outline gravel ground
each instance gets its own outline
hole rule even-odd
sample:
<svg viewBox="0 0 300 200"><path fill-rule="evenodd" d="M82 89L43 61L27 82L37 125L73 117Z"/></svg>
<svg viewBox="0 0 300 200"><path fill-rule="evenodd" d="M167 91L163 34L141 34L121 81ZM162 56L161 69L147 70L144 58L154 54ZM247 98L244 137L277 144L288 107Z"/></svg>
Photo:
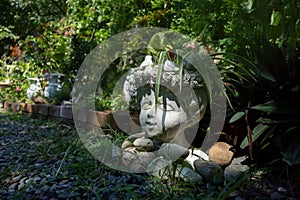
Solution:
<svg viewBox="0 0 300 200"><path fill-rule="evenodd" d="M0 113L0 199L49 199L53 200L58 199L172 199L203 199L207 197L214 199L222 194L229 199L243 200L244 199L296 199L291 193L290 188L295 187L289 181L280 179L275 185L273 181L266 179L261 179L260 175L250 179L254 181L235 182L220 186L214 186L207 183L186 183L182 181L174 182L167 182L156 179L145 174L133 174L123 173L109 168L94 159L84 147L78 138L75 128L70 124L57 120L53 121L49 120L40 120L25 116L5 113Z"/></svg>
<svg viewBox="0 0 300 200"><path fill-rule="evenodd" d="M82 146L72 125L67 124L60 121L44 121L18 116L0 114L0 199L106 199L117 199L119 196L122 199L130 199L136 196L141 197L149 195L150 187L145 184L147 177L143 175L128 174L115 171L102 165L94 159L90 155Z"/></svg>

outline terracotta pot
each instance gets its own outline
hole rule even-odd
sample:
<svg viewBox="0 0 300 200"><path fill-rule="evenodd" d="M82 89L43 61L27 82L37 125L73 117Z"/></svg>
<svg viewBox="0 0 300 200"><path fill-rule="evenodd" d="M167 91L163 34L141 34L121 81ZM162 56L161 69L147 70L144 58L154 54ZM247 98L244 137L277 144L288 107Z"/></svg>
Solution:
<svg viewBox="0 0 300 200"><path fill-rule="evenodd" d="M27 104L23 103L9 102L5 101L7 102L4 102L4 110L8 111L19 112L23 110L25 105Z"/></svg>
<svg viewBox="0 0 300 200"><path fill-rule="evenodd" d="M108 112L102 111L96 111L97 119L99 123L102 128L108 128L108 125L110 121L111 116L109 115L112 115Z"/></svg>
<svg viewBox="0 0 300 200"><path fill-rule="evenodd" d="M25 109L24 107L24 111L32 114L36 114L38 111L38 105L36 104L26 104Z"/></svg>
<svg viewBox="0 0 300 200"><path fill-rule="evenodd" d="M5 101L4 104L4 110L9 111L9 110L11 107L11 102Z"/></svg>
<svg viewBox="0 0 300 200"><path fill-rule="evenodd" d="M110 120L110 124L112 124L112 128L115 129L120 130L128 134L132 134L141 132L142 131L139 125L139 119L136 115L132 116L131 117L128 111L114 111L110 113L112 113L112 117Z"/></svg>
<svg viewBox="0 0 300 200"><path fill-rule="evenodd" d="M107 126L109 113L103 112L104 111L99 111L89 110L88 114L87 123L92 125L95 126L105 128L109 127Z"/></svg>

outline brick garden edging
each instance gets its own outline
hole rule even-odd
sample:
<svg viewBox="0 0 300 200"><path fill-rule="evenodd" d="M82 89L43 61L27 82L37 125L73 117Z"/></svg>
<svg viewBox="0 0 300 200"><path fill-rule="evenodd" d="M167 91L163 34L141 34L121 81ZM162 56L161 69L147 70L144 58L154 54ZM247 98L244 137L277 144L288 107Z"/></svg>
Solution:
<svg viewBox="0 0 300 200"><path fill-rule="evenodd" d="M84 110L78 110L76 114L78 116L77 120L83 123L86 123L91 126L96 128L100 126L101 128L106 129L111 128L115 130L120 130L124 131L128 133L137 133L142 131L139 125L138 117L134 116L132 118L127 115L125 111L106 111ZM4 110L12 112L20 112L42 119L62 119L73 123L73 117L72 106L68 105L39 104L32 104L9 102L5 101L3 106ZM116 120L119 122L117 124Z"/></svg>
<svg viewBox="0 0 300 200"><path fill-rule="evenodd" d="M20 112L34 116L42 118L59 118L67 120L71 120L73 119L72 108L71 106L60 106L49 104L29 104L23 103L7 102L8 101L4 102L4 110L12 112Z"/></svg>

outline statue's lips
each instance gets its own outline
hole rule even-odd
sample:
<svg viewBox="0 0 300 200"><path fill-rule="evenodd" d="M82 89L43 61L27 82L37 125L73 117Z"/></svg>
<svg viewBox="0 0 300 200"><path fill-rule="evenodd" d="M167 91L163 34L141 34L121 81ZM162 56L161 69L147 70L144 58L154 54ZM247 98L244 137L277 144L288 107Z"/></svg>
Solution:
<svg viewBox="0 0 300 200"><path fill-rule="evenodd" d="M153 122L149 122L148 120L145 124L149 127L153 127L157 125L157 123Z"/></svg>

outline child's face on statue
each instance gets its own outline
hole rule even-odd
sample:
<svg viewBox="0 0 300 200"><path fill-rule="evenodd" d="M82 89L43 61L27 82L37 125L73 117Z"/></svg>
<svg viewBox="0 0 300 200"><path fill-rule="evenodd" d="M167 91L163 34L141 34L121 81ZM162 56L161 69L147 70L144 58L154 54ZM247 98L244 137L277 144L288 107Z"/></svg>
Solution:
<svg viewBox="0 0 300 200"><path fill-rule="evenodd" d="M168 131L170 131L174 128L178 127L178 125L186 120L187 117L186 114L181 107L177 104L175 100L171 100L164 96L159 96L158 99L157 105L155 105L155 95L152 89L150 95L146 94L143 98L141 102L140 123L146 134L149 137L161 136L165 130L168 135Z"/></svg>

